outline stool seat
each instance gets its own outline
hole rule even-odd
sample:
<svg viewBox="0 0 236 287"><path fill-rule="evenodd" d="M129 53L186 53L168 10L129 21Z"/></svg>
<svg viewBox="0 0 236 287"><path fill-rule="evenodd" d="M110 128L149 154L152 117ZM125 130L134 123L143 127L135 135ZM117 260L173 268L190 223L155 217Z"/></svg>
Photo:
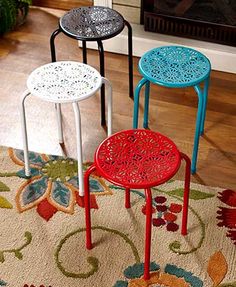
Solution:
<svg viewBox="0 0 236 287"><path fill-rule="evenodd" d="M42 66L36 69L32 72L28 78L27 82L27 86L29 90L33 95L38 97L44 100L56 103L66 103L78 101L85 99L91 96L101 87L102 83L102 78L98 71L92 67L88 65L77 62L71 61L60 61L58 62L50 63Z"/></svg>
<svg viewBox="0 0 236 287"><path fill-rule="evenodd" d="M156 132L140 129L138 130L128 130L119 132L104 140L98 148L95 154L95 162L96 168L101 175L112 183L128 188L137 188L139 189L152 187L163 183L172 178L179 168L181 160L180 154L175 144L168 138Z"/></svg>
<svg viewBox="0 0 236 287"><path fill-rule="evenodd" d="M209 75L211 70L211 66L209 60L201 53L193 49L181 46L162 46L164 47L155 48L145 53L141 58L139 62L139 70L142 75L147 79L152 82L163 86L170 87L182 87L193 86L201 82L206 79Z"/></svg>
<svg viewBox="0 0 236 287"><path fill-rule="evenodd" d="M78 40L93 41L102 40L110 38L115 36L123 30L125 25L123 16L116 11L112 9L106 7L96 6L90 6L86 7L74 8L61 17L59 23L60 27L63 31L67 35Z"/></svg>

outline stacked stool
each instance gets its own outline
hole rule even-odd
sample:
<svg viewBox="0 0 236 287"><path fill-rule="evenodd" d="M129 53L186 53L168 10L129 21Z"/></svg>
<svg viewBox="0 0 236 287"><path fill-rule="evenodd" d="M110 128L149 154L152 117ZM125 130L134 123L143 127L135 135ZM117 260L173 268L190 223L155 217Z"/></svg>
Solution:
<svg viewBox="0 0 236 287"><path fill-rule="evenodd" d="M97 149L94 158L94 164L86 171L84 179L85 195L86 234L86 245L87 249L92 249L90 209L89 175L95 171L107 180L116 185L125 188L125 207L130 209L130 189L144 189L146 202L146 221L145 244L144 279L147 280L150 278L150 261L151 239L152 207L152 195L151 188L157 186L166 182L174 176L180 167L181 159L185 159L186 164L184 194L183 206L182 227L181 231L182 235L187 235L188 202L189 198L190 174L190 169L191 163L189 158L178 150L175 144L168 138L159 133L147 130L137 129L118 132L103 141Z"/></svg>
<svg viewBox="0 0 236 287"><path fill-rule="evenodd" d="M128 48L129 70L129 93L130 97L133 97L133 71L132 38L132 28L128 21L125 20L121 14L114 10L106 7L95 6L74 8L61 17L59 21L59 28L52 33L50 40L51 54L52 62L56 62L55 41L55 37L61 32L70 37L77 40L82 41L83 53L83 62L87 64L86 41L97 41L100 59L100 75L105 76L104 50L102 41L114 37L120 33L121 33L126 25L128 29ZM102 84L101 93L101 125L106 125L105 112L105 90Z"/></svg>
<svg viewBox="0 0 236 287"><path fill-rule="evenodd" d="M112 88L110 83L106 78L102 77L96 69L88 65L77 62L69 61L61 61L44 65L33 71L28 78L27 83L28 90L25 91L21 99L21 116L23 140L23 144L25 165L25 175L30 177L30 166L28 152L28 145L25 110L24 103L27 96L32 95L49 102L56 104L57 116L58 122L59 142L63 144L63 133L61 119L61 113L60 104L71 103L74 110L76 127L77 147L79 189L79 193L82 197L84 194L84 189L83 170L82 165L83 161L82 150L81 121L80 112L78 102L86 99L94 95L101 88L102 84L106 84L108 88L108 135L111 135L112 131Z"/></svg>
<svg viewBox="0 0 236 287"><path fill-rule="evenodd" d="M139 97L141 88L145 85L145 93L144 116L143 127L148 128L149 95L150 89L150 83L152 83L166 87L176 88L193 87L198 95L198 107L194 143L192 158L192 164L191 169L192 173L196 172L197 157L199 142L199 138L204 132L204 126L206 111L208 91L209 82L211 67L210 61L201 53L195 50L181 46L165 46L153 49L144 54L139 61L139 71L143 77L135 88L133 125L133 129L138 127ZM204 88L199 87L201 83L204 83Z"/></svg>

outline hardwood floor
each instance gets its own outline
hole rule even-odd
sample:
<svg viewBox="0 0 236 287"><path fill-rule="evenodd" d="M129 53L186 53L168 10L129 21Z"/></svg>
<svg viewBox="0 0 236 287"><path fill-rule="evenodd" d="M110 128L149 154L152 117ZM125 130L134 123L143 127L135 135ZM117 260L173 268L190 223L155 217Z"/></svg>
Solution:
<svg viewBox="0 0 236 287"><path fill-rule="evenodd" d="M21 93L26 89L26 82L28 74L37 67L50 61L49 38L57 26L58 17L40 9L31 9L27 22L16 31L9 33L0 39L0 54L1 58L0 71L0 145L22 148L19 107ZM236 75L213 71L211 77L205 134L200 140L198 164L198 170L196 175L192 176L191 181L213 186L236 189L236 102L235 98L236 88ZM169 89L152 85L150 101L150 128L171 137L181 150L191 156L194 136L197 102L197 97L193 89L189 88L183 89ZM53 105L33 97L29 97L26 103L29 143L29 148L34 151L56 154L64 154L57 141L57 131L56 118ZM106 76L113 83L114 112L113 116L114 122L114 132L124 129L132 128L133 101L128 97L128 70L127 57L118 54L106 53ZM80 103L83 139L84 159L91 160L96 147L105 137L105 132L100 125L100 102L99 95L98 95ZM76 157L75 126L72 105L62 105L64 134L67 156ZM56 41L56 47L58 60L77 60L82 61L82 54L76 41L60 34ZM99 70L98 52L90 50L88 54L88 63ZM136 85L140 78L137 68L139 58L134 58L134 80ZM183 180L183 167L176 177ZM143 101L141 101L140 116L143 115Z"/></svg>

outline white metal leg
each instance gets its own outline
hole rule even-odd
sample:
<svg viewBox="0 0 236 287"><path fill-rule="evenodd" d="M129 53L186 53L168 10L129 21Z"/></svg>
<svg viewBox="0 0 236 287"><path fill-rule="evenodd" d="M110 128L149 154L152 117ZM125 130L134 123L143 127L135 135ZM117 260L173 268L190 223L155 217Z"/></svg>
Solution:
<svg viewBox="0 0 236 287"><path fill-rule="evenodd" d="M28 145L27 132L26 119L25 112L25 108L24 104L26 97L30 95L30 92L27 90L22 94L21 99L20 113L21 117L21 125L23 141L24 158L25 166L25 174L26 176L30 176L29 155L28 152Z"/></svg>
<svg viewBox="0 0 236 287"><path fill-rule="evenodd" d="M58 135L59 143L62 144L64 142L63 137L62 119L61 106L61 104L57 103L55 105L57 117L58 131Z"/></svg>
<svg viewBox="0 0 236 287"><path fill-rule="evenodd" d="M77 102L73 102L73 107L75 115L76 130L77 146L77 151L78 169L79 188L79 194L80 196L84 196L84 189L83 170L83 165L82 148L82 144L81 125L81 120L79 106Z"/></svg>
<svg viewBox="0 0 236 287"><path fill-rule="evenodd" d="M108 90L106 94L107 94L107 99L108 115L108 136L111 136L112 132L112 86L111 82L107 79L103 77L102 78L102 82L106 85L107 89Z"/></svg>

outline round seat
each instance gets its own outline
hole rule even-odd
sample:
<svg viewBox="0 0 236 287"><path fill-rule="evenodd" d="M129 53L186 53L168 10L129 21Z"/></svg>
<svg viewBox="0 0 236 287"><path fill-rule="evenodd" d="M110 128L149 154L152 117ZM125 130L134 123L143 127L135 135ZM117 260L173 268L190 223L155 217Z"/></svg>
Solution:
<svg viewBox="0 0 236 287"><path fill-rule="evenodd" d="M27 82L27 86L29 90L33 95L38 97L44 100L56 103L66 103L78 101L85 99L91 96L101 87L102 83L102 78L98 71L92 67L88 65L73 61L61 61L57 62L51 63L42 66L36 69L32 72L28 78Z"/></svg>
<svg viewBox="0 0 236 287"><path fill-rule="evenodd" d="M111 182L117 185L123 186L127 188L147 188L156 186L169 180L178 171L181 160L180 154L175 144L168 138L159 133L148 130L140 130L129 130L119 132L104 140L98 148L95 154L95 165L98 173Z"/></svg>
<svg viewBox="0 0 236 287"><path fill-rule="evenodd" d="M123 16L115 10L106 7L96 6L89 6L85 7L75 8L66 13L65 15L60 18L59 25L63 32L69 36L78 40L93 41L102 40L110 38L115 36L123 30L125 25Z"/></svg>
<svg viewBox="0 0 236 287"><path fill-rule="evenodd" d="M145 53L141 58L139 62L139 70L142 75L150 81L157 84L168 87L182 87L193 86L201 82L206 79L209 75L211 70L211 66L208 58L201 53L193 49L181 46L162 46L164 47L155 48Z"/></svg>

